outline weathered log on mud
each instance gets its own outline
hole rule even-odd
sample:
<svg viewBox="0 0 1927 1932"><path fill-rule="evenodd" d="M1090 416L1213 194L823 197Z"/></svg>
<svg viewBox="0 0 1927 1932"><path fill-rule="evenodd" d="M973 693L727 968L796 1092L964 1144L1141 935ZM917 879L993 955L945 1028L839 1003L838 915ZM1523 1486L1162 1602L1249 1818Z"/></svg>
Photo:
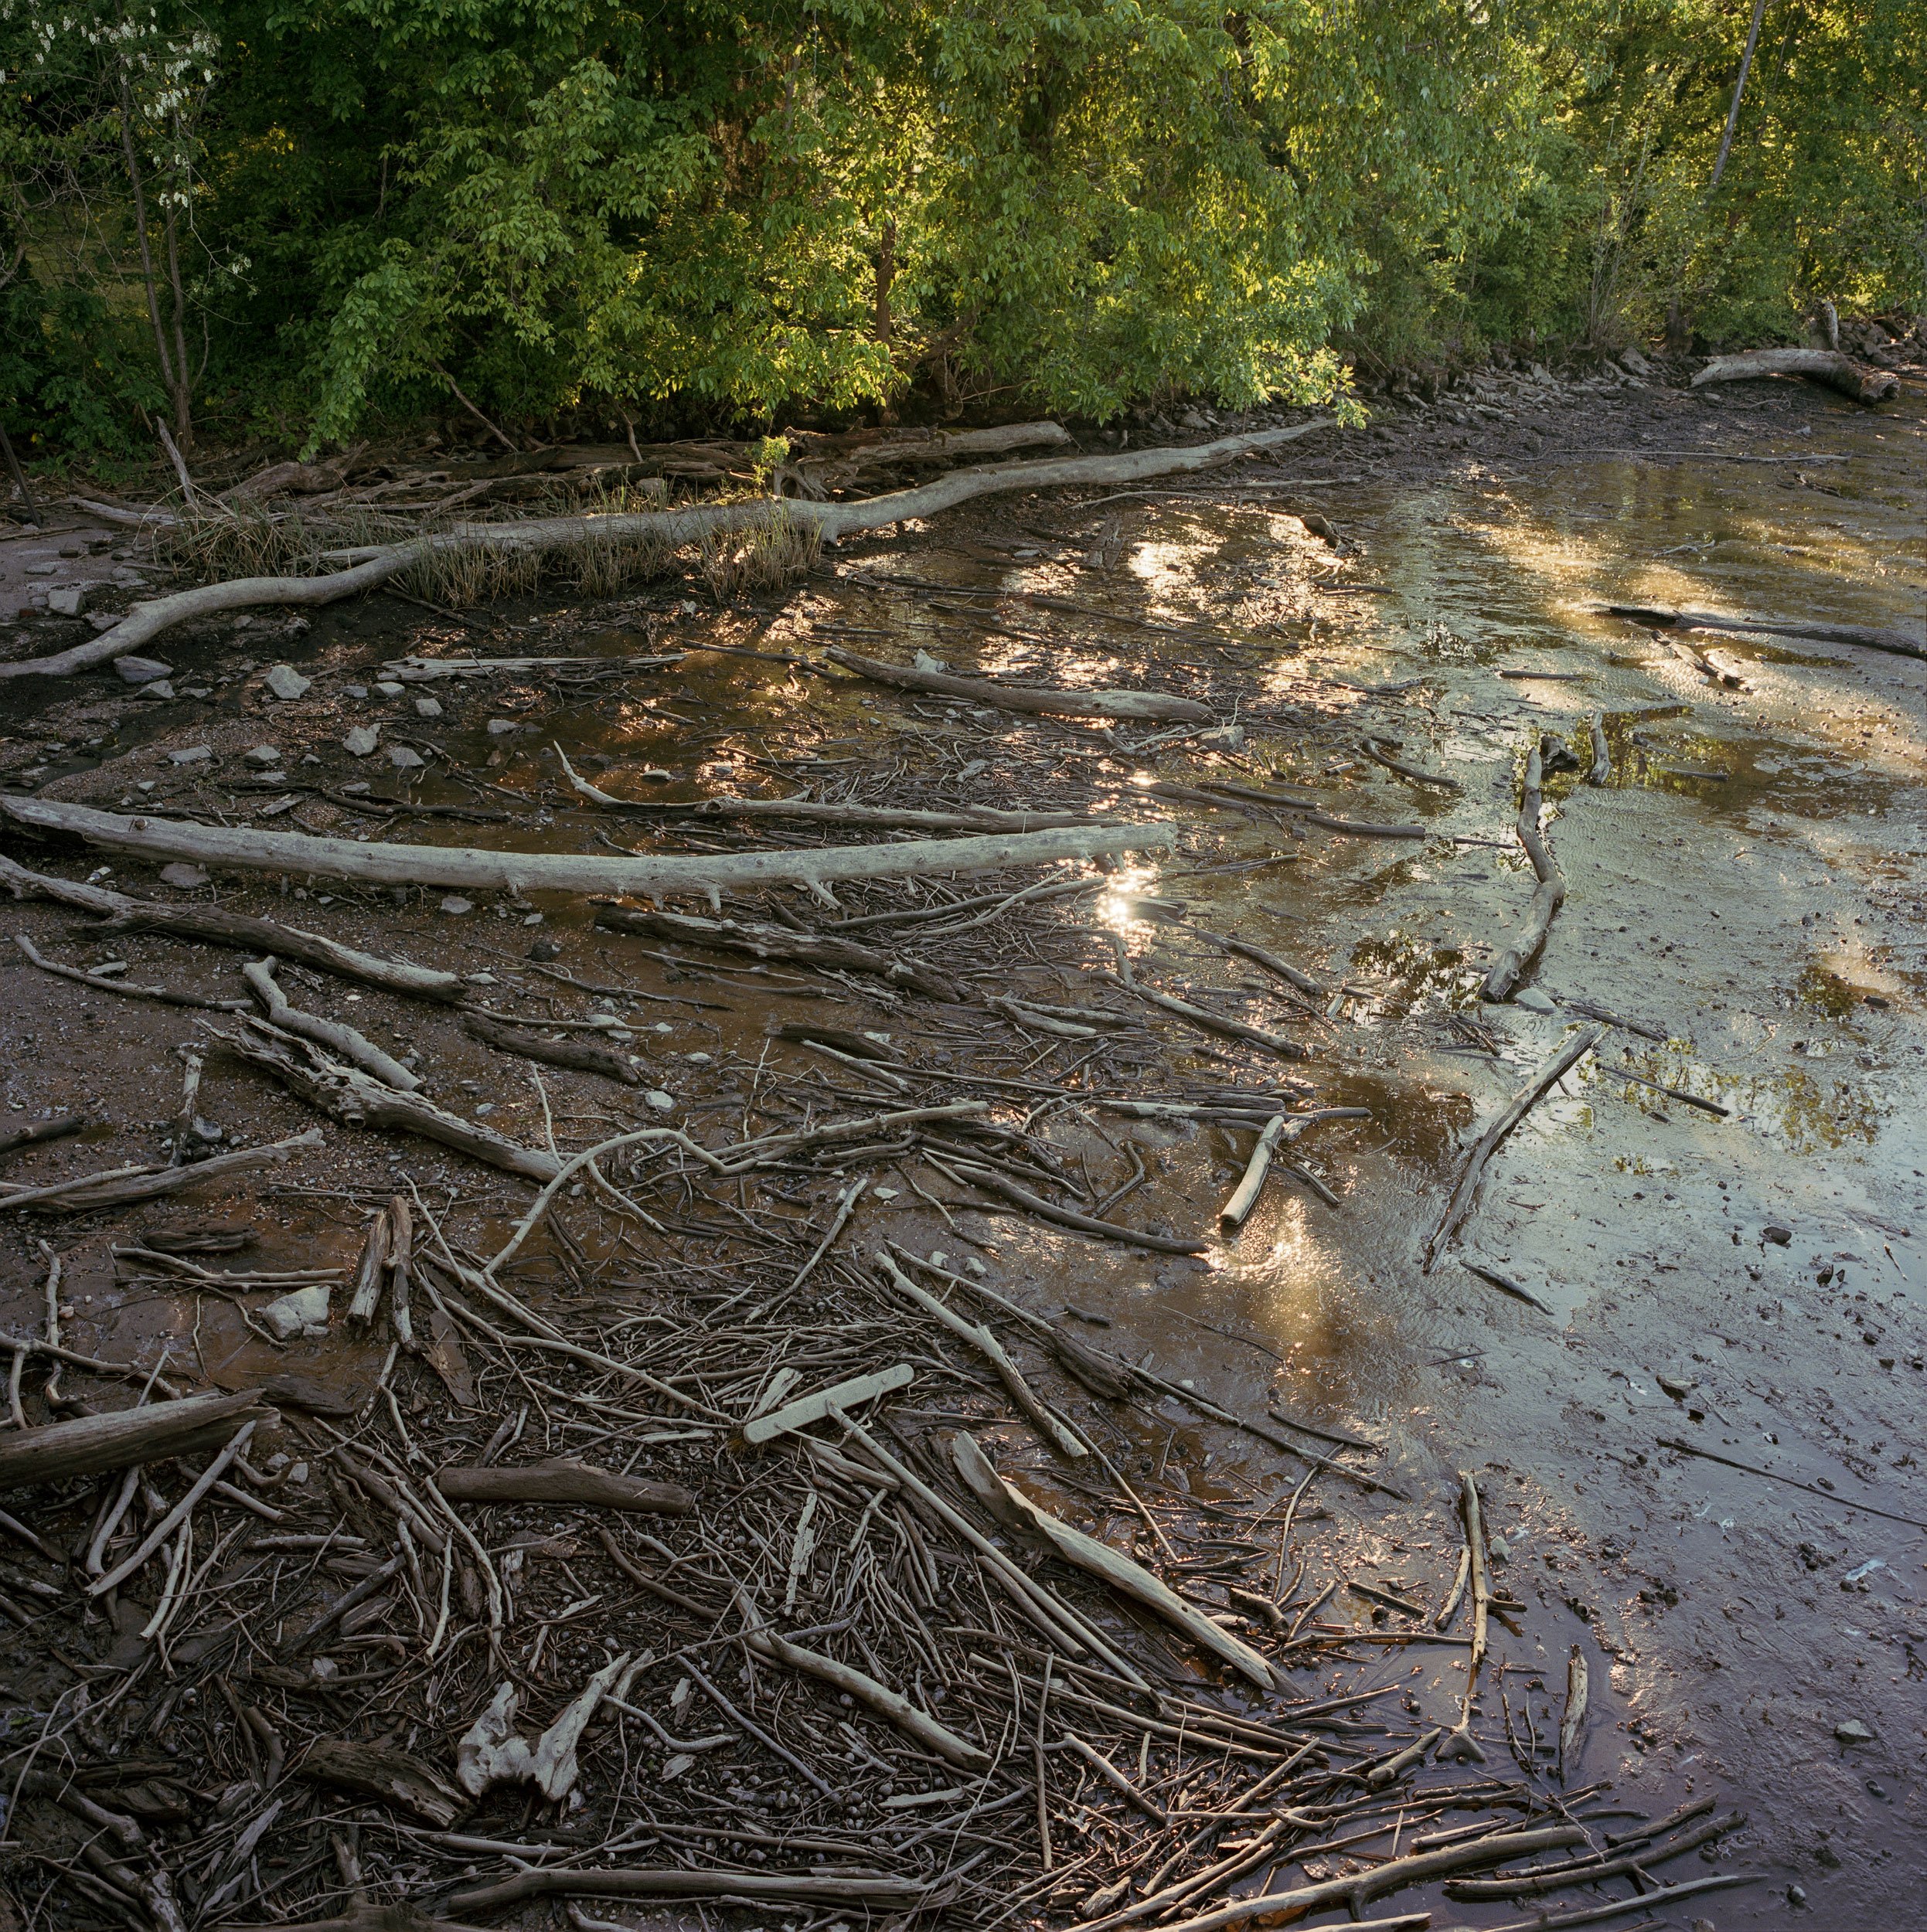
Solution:
<svg viewBox="0 0 1927 1932"><path fill-rule="evenodd" d="M135 651L173 626L227 611L267 606L318 607L380 587L433 554L488 549L553 549L617 541L655 540L673 547L717 536L743 535L781 519L832 539L927 517L979 497L1005 492L1118 482L1207 468L1286 444L1333 424L1322 416L1292 426L1227 437L1184 449L1149 449L1108 455L1024 461L965 468L910 490L843 503L760 500L652 512L540 519L465 526L403 546L342 552L349 567L329 576L248 578L203 587L146 602L99 638L44 657L0 663L0 677L72 675Z"/></svg>
<svg viewBox="0 0 1927 1932"><path fill-rule="evenodd" d="M1841 352L1816 349L1780 349L1751 351L1713 359L1692 377L1692 386L1782 376L1797 376L1817 381L1859 402L1870 405L1891 400L1899 393L1898 376L1860 362Z"/></svg>
<svg viewBox="0 0 1927 1932"><path fill-rule="evenodd" d="M1029 714L1099 717L1171 723L1210 723L1214 714L1200 701L1154 692L1106 689L1079 690L1008 685L937 671L892 665L832 645L826 654L831 661L872 682L954 697L972 703Z"/></svg>
<svg viewBox="0 0 1927 1932"><path fill-rule="evenodd" d="M248 870L300 874L379 884L632 894L653 897L700 893L717 901L721 891L793 883L820 890L832 881L1001 869L1169 846L1176 828L1164 821L1136 825L1105 823L1054 830L860 846L758 852L730 855L606 856L370 842L199 824L111 812L44 799L0 794L0 813L32 829L74 834L104 849Z"/></svg>
<svg viewBox="0 0 1927 1932"><path fill-rule="evenodd" d="M1482 990L1483 998L1495 1002L1507 1000L1544 945L1552 921L1566 897L1566 884L1541 834L1539 820L1542 806L1542 755L1536 745L1528 756L1517 826L1519 839L1532 866L1537 881L1524 927L1490 968Z"/></svg>
<svg viewBox="0 0 1927 1932"><path fill-rule="evenodd" d="M0 1433L0 1492L110 1471L218 1447L229 1440L243 1422L271 1420L274 1412L260 1405L257 1390L209 1394Z"/></svg>
<svg viewBox="0 0 1927 1932"><path fill-rule="evenodd" d="M694 1495L682 1485L654 1482L622 1475L573 1458L560 1458L520 1467L443 1468L434 1477L436 1488L450 1503L551 1502L652 1514L689 1515L696 1507Z"/></svg>

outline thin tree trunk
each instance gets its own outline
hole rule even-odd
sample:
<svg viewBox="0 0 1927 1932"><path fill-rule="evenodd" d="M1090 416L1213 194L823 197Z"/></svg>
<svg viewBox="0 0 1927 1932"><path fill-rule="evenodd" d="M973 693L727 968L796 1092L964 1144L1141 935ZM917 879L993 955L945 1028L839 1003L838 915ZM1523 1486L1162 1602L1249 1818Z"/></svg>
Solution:
<svg viewBox="0 0 1927 1932"><path fill-rule="evenodd" d="M1748 32L1742 55L1729 111L1708 188L1708 193L1717 189L1728 159L1740 114L1743 96L1762 26L1765 0L1755 0Z"/></svg>
<svg viewBox="0 0 1927 1932"><path fill-rule="evenodd" d="M158 285L150 244L144 185L133 135L134 110L129 91L123 80L119 90L123 147L134 206L135 225L139 245L144 290L163 383L172 396L175 391L175 376L159 309Z"/></svg>
<svg viewBox="0 0 1927 1932"><path fill-rule="evenodd" d="M883 225L876 265L873 332L877 342L888 344L892 332L891 291L896 270L895 252L897 226L894 219L889 219Z"/></svg>
<svg viewBox="0 0 1927 1932"><path fill-rule="evenodd" d="M185 341L186 302L180 270L178 230L178 203L175 195L169 195L164 205L164 230L169 277L172 297L175 376L172 391L175 436L184 451L192 447L192 381Z"/></svg>

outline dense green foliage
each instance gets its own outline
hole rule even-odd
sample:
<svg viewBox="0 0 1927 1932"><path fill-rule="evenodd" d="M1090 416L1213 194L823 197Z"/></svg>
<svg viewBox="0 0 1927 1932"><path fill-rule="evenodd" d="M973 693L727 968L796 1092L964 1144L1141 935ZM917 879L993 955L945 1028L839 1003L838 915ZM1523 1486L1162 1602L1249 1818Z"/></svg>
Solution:
<svg viewBox="0 0 1927 1932"><path fill-rule="evenodd" d="M49 446L148 445L147 421L332 441L426 409L524 420L562 413L645 428L892 404L919 388L946 403L989 396L1103 417L1136 396L1184 389L1233 401L1329 395L1342 376L1334 345L1398 355L1498 339L1612 343L1654 328L1670 308L1714 338L1790 335L1808 302L1912 308L1927 298L1927 9L1917 0L1768 0L1728 161L1712 182L1753 9L1738 0L1256 0L1233 12L1173 0L0 0L0 406Z"/></svg>

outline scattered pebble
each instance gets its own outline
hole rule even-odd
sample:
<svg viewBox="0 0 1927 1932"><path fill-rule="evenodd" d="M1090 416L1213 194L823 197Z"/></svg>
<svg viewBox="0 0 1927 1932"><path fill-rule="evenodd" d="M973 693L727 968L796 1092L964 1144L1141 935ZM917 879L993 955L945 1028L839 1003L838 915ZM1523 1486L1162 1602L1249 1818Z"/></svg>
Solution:
<svg viewBox="0 0 1927 1932"><path fill-rule="evenodd" d="M196 865L183 862L173 862L162 868L158 875L161 883L181 889L192 889L207 885L210 875L205 869Z"/></svg>
<svg viewBox="0 0 1927 1932"><path fill-rule="evenodd" d="M380 728L376 726L357 726L350 729L345 735L342 742L344 749L355 757L363 757L372 753L378 747L380 741Z"/></svg>
<svg viewBox="0 0 1927 1932"><path fill-rule="evenodd" d="M420 769L425 763L420 755L408 747L392 743L388 749L390 764L400 769Z"/></svg>
<svg viewBox="0 0 1927 1932"><path fill-rule="evenodd" d="M114 660L114 669L125 682L135 685L149 685L172 676L172 668L162 662L129 655Z"/></svg>
<svg viewBox="0 0 1927 1932"><path fill-rule="evenodd" d="M380 680L373 686L376 692L383 697L391 699L402 696L405 688L403 685L393 680Z"/></svg>
<svg viewBox="0 0 1927 1932"><path fill-rule="evenodd" d="M1553 1014L1557 1010L1555 1003L1547 995L1537 988L1528 987L1513 994L1513 1003L1525 1010L1544 1015Z"/></svg>
<svg viewBox="0 0 1927 1932"><path fill-rule="evenodd" d="M1769 1224L1762 1229L1762 1238L1764 1242L1782 1247L1789 1245L1792 1237L1792 1230L1782 1226Z"/></svg>
<svg viewBox="0 0 1927 1932"><path fill-rule="evenodd" d="M1833 1730L1833 1736L1841 1744L1850 1746L1868 1743L1874 1741L1875 1734L1866 1724L1856 1719L1848 1719L1837 1723Z"/></svg>
<svg viewBox="0 0 1927 1932"><path fill-rule="evenodd" d="M282 754L276 746L261 744L251 748L243 755L246 761L264 769L281 764Z"/></svg>
<svg viewBox="0 0 1927 1932"><path fill-rule="evenodd" d="M468 914L475 910L474 902L458 896L449 896L443 899L439 903L439 910L444 913L458 916Z"/></svg>
<svg viewBox="0 0 1927 1932"><path fill-rule="evenodd" d="M211 760L213 755L211 747L203 745L172 750L167 753L170 762L176 766L185 766Z"/></svg>
<svg viewBox="0 0 1927 1932"><path fill-rule="evenodd" d="M417 715L425 719L440 718L443 714L443 708L437 699L431 696L419 696L414 702L414 708Z"/></svg>
<svg viewBox="0 0 1927 1932"><path fill-rule="evenodd" d="M496 716L488 720L487 730L491 736L502 736L514 733L519 728L515 720Z"/></svg>
<svg viewBox="0 0 1927 1932"><path fill-rule="evenodd" d="M264 680L265 689L275 698L286 702L300 699L312 688L312 681L294 671L291 666L284 663L276 665L269 670Z"/></svg>
<svg viewBox="0 0 1927 1932"><path fill-rule="evenodd" d="M660 1089L649 1090L644 1097L648 1105L658 1111L666 1111L672 1110L675 1104L672 1097L667 1092Z"/></svg>

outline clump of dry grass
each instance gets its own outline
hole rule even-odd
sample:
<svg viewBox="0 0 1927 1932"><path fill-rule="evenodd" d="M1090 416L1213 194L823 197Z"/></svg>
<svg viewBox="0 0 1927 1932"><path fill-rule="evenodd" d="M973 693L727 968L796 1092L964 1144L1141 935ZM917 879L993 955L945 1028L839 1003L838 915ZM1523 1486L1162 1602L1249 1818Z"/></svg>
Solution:
<svg viewBox="0 0 1927 1932"><path fill-rule="evenodd" d="M766 518L744 532L717 532L704 536L699 546L700 568L713 599L720 606L748 591L780 590L809 572L821 552L821 532L815 522L798 519L778 502Z"/></svg>

